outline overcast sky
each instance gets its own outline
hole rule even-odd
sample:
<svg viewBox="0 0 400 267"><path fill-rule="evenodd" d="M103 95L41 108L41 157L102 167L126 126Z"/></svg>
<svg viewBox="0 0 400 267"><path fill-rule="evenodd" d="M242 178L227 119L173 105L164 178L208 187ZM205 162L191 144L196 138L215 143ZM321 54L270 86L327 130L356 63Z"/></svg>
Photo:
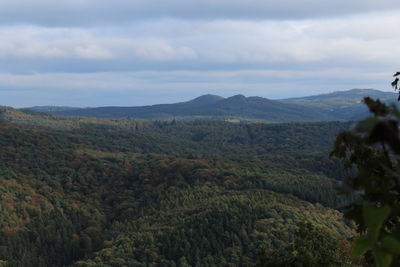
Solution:
<svg viewBox="0 0 400 267"><path fill-rule="evenodd" d="M373 88L388 91L392 73L399 70L400 34L400 7L395 0L218 0L36 0L0 0L0 105L23 107L38 105L103 106L107 105L130 106L183 101L208 93L226 96L237 94L254 95L275 99L316 94L355 88Z"/></svg>

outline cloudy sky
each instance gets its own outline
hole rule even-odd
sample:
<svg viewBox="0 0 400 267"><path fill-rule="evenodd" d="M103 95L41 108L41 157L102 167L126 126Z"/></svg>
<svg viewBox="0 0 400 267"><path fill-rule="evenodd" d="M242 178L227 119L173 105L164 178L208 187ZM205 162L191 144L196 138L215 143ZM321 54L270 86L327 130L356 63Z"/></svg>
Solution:
<svg viewBox="0 0 400 267"><path fill-rule="evenodd" d="M206 93L228 96L236 94L255 95L274 99L315 94L355 88L373 88L388 91L392 73L399 70L400 34L400 6L393 0L214 0L0 0L0 105L19 107L39 105L96 106L112 105L130 106L184 101Z"/></svg>

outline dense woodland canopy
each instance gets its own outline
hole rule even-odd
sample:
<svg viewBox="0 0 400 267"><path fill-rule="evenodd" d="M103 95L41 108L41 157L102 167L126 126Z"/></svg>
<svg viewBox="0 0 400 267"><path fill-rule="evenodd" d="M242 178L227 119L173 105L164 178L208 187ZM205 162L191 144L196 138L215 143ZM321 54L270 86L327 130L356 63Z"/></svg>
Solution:
<svg viewBox="0 0 400 267"><path fill-rule="evenodd" d="M95 119L57 116L18 111L8 108L0 109L0 266L253 266L257 264L261 266L357 266L348 256L350 248L348 240L355 235L353 225L342 217L341 208L352 199L348 196L337 195L335 187L348 173L343 170L339 161L328 157L335 137L338 133L350 127L351 123L327 122L321 123L241 124L220 121L158 122Z"/></svg>

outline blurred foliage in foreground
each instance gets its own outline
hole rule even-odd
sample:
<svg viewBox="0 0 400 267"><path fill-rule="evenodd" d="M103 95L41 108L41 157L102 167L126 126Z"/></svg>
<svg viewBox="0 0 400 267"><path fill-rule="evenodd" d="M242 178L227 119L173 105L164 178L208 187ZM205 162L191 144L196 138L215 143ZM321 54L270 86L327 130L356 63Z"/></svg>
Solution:
<svg viewBox="0 0 400 267"><path fill-rule="evenodd" d="M360 236L354 243L353 256L357 258L362 255L372 264L383 267L392 266L400 266L400 174L400 146L399 129L400 113L396 105L387 106L379 101L366 97L364 101L373 115L363 120L359 121L353 130L342 133L337 137L332 155L343 160L345 167L356 169L356 175L347 179L343 190L360 195L359 200L349 206L345 216L356 222ZM392 86L397 86L397 78Z"/></svg>

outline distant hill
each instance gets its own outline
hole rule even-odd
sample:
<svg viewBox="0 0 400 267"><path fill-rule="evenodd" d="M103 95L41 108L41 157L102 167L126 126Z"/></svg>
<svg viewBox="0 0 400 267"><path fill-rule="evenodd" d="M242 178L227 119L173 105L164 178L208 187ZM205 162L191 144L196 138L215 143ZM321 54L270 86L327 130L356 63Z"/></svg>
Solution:
<svg viewBox="0 0 400 267"><path fill-rule="evenodd" d="M72 110L81 109L81 108L70 107L60 106L34 106L34 107L27 108L32 111L48 113L59 112L68 111Z"/></svg>
<svg viewBox="0 0 400 267"><path fill-rule="evenodd" d="M361 100L366 96L369 96L376 99L378 98L384 102L389 103L396 102L397 97L397 93L378 91L380 90L368 89L353 89L346 91L340 91L331 93L298 98L293 98L282 100L283 103L301 105L307 107L315 107L320 109L324 113L335 117L339 120L356 120L366 116L368 112L366 107Z"/></svg>
<svg viewBox="0 0 400 267"><path fill-rule="evenodd" d="M206 119L252 121L269 122L342 121L355 120L367 115L367 110L362 101L363 96L370 96L374 98L379 98L386 102L396 101L396 93L384 92L371 89L353 89L351 90L298 98L294 98L279 100L272 100L260 97L246 97L242 95L237 95L226 98L210 94L201 96L190 101L172 104L161 104L148 106L132 107L119 107L113 106L107 107L85 108L51 107L40 107L26 108L30 110L44 112L53 114L81 116L103 118L117 118L167 120L175 119L180 120Z"/></svg>

